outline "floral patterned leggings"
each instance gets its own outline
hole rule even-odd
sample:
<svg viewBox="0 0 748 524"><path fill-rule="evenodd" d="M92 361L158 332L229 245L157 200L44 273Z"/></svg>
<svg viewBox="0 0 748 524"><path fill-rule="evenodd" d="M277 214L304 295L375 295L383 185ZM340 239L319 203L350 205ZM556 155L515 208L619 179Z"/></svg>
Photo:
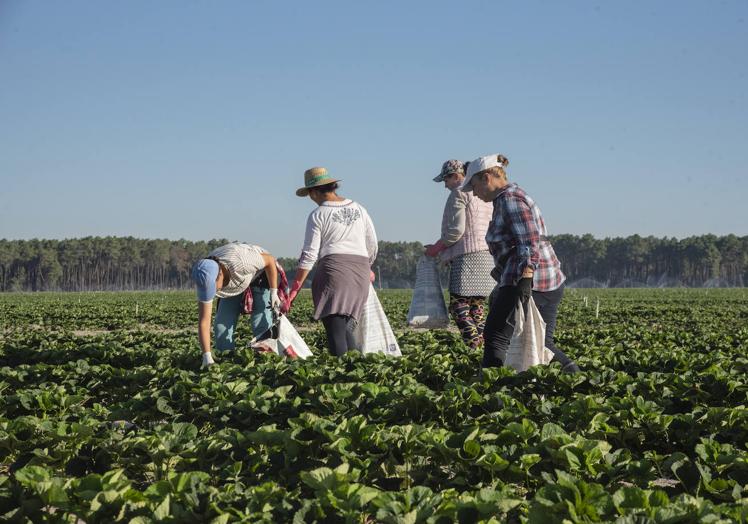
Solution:
<svg viewBox="0 0 748 524"><path fill-rule="evenodd" d="M461 333L464 343L475 350L483 345L483 333L485 325L485 320L484 297L468 297L452 294L450 296L449 311L457 326Z"/></svg>

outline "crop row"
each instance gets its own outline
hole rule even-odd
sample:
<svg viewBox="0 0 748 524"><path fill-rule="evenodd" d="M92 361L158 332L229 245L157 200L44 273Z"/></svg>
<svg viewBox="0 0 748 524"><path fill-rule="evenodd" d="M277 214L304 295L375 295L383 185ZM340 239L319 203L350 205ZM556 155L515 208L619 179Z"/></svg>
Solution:
<svg viewBox="0 0 748 524"><path fill-rule="evenodd" d="M398 359L352 354L338 360L324 353L324 332L317 326L303 332L316 354L311 360L290 362L244 349L225 355L211 371L200 371L195 334L171 329L187 322L176 313L155 332L137 324L91 334L77 334L70 323L53 330L25 328L21 318L58 314L43 295L38 303L26 297L14 310L16 322L1 335L0 408L0 518L11 521L89 522L132 521L402 522L507 521L732 522L748 519L748 383L748 329L734 320L745 317L748 307L738 296L724 294L719 302L706 295L630 301L604 295L599 315L579 291L568 295L562 311L557 340L585 369L578 375L563 374L555 364L519 374L501 369L478 374L479 354L466 348L453 331L397 331L404 356ZM382 297L389 315L395 317L407 311L407 294ZM122 298L114 295L93 308L101 314ZM176 294L165 308L181 309L183 297Z"/></svg>

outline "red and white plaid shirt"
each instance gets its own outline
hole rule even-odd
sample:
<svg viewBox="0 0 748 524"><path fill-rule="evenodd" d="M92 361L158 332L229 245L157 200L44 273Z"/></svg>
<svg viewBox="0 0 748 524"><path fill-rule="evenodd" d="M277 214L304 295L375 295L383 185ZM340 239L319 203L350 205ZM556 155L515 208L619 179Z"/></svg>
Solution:
<svg viewBox="0 0 748 524"><path fill-rule="evenodd" d="M493 202L493 213L486 237L486 241L501 276L499 282L500 286L516 285L526 267L534 270L533 289L537 291L551 291L560 287L566 278L561 270L559 261L547 236L545 225L540 210L533 200L517 184L511 183L503 188Z"/></svg>

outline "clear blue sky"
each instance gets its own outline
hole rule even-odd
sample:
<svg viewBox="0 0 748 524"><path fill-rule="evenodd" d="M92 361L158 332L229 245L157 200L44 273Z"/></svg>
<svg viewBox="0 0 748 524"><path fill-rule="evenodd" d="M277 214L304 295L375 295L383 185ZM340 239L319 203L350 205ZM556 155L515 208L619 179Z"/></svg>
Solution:
<svg viewBox="0 0 748 524"><path fill-rule="evenodd" d="M202 239L225 237L259 244L280 256L298 255L306 217L315 204L294 195L305 168L321 164L344 181L340 191L368 208L382 240L436 240L447 191L431 180L444 160L501 152L511 160L509 174L540 204L551 234L688 236L694 234L748 234L748 9L747 1L505 2L336 2L40 1L0 0L0 238L63 238L96 235Z"/></svg>

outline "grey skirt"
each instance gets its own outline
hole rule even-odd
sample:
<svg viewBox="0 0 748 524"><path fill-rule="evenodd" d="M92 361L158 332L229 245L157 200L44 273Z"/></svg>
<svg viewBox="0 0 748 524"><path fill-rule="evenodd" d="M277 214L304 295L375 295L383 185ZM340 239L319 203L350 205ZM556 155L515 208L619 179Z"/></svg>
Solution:
<svg viewBox="0 0 748 524"><path fill-rule="evenodd" d="M325 256L318 261L316 270L312 285L312 296L315 309L314 316L315 320L331 315L343 315L352 317L357 320L368 297L370 282L369 278L370 270L368 258L363 256L344 254L334 254Z"/></svg>
<svg viewBox="0 0 748 524"><path fill-rule="evenodd" d="M450 294L473 297L487 297L496 285L496 281L491 277L490 273L494 266L494 262L493 258L488 251L479 251L477 252L469 253L456 257L450 261L450 275L449 290Z"/></svg>

